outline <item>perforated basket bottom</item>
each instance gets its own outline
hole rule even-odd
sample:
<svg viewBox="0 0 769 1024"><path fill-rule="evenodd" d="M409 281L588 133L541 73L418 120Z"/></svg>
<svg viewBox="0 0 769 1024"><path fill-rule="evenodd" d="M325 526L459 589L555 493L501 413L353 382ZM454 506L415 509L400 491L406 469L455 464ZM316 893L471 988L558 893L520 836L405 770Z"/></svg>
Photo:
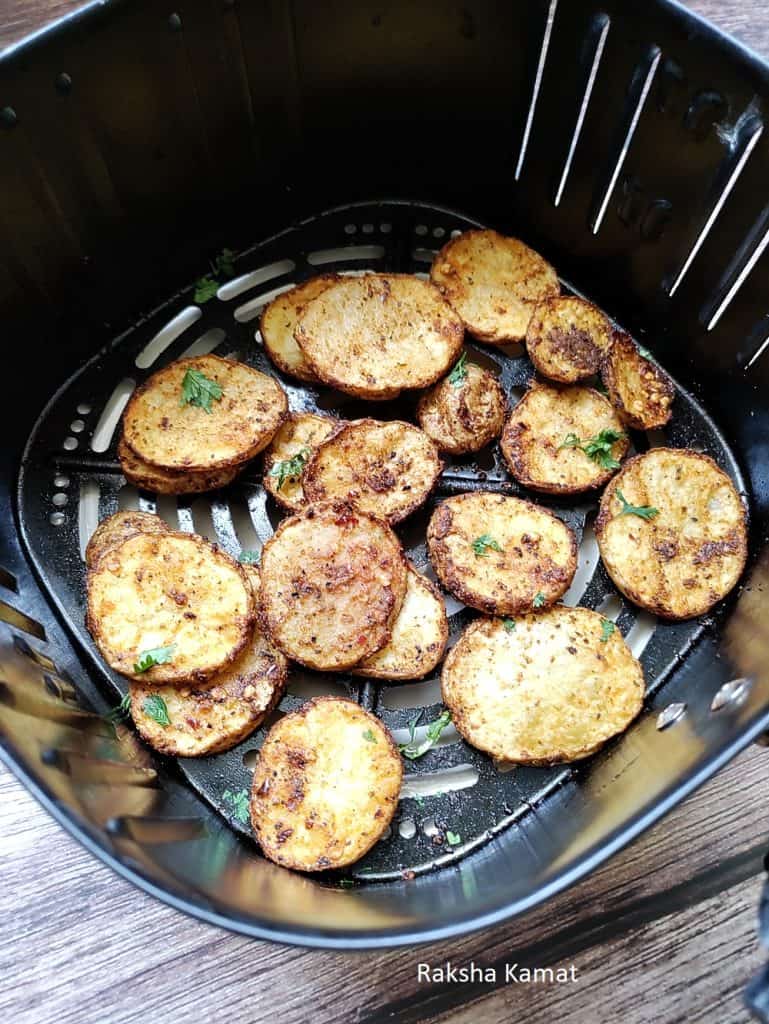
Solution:
<svg viewBox="0 0 769 1024"><path fill-rule="evenodd" d="M203 534L237 557L242 549L259 549L282 516L260 485L258 464L224 491L199 497L171 499L138 492L125 484L115 454L120 414L132 389L159 367L181 356L211 351L238 358L281 379L292 409L332 411L348 419L362 415L413 419L416 397L373 406L322 388L301 387L276 372L263 352L257 321L262 307L278 292L323 270L357 274L365 270L412 272L425 276L436 250L452 233L480 225L454 212L419 203L383 202L337 208L301 223L243 253L236 261L238 276L220 289L219 296L201 307L193 305L192 290L174 296L74 374L47 406L28 442L19 483L19 514L24 542L49 595L117 702L126 684L105 667L84 626L85 575L82 552L97 522L120 508L139 508L161 514L174 528ZM452 862L519 818L578 769L566 767L508 770L465 744L450 725L436 748L407 767L401 801L390 832L351 872L362 880L386 879ZM564 603L594 608L613 619L644 666L649 692L658 688L708 624L703 620L667 625L627 604L615 590L600 562L591 523L598 502L592 495L569 501L534 495L573 527L580 541L579 568ZM408 737L408 724L421 712L418 734L440 713L439 673L422 683L390 685L308 672L295 666L277 716L292 710L314 695L330 693L349 695L379 716L401 742ZM496 444L472 459L450 459L433 500L398 529L411 561L434 579L426 554L425 529L436 500L445 495L478 488L523 493L507 472ZM207 758L177 761L183 775L237 830L250 836L250 826L238 820L228 794L250 786L253 763L269 723L229 752ZM662 443L696 448L711 455L731 476L741 493L745 491L736 463L717 428L691 395L678 388L672 422L666 432L633 436L636 451ZM494 367L513 403L532 376L532 368L520 345L491 350L469 344L472 360ZM446 594L451 644L474 614ZM446 829L461 836L461 843L449 849L444 838Z"/></svg>

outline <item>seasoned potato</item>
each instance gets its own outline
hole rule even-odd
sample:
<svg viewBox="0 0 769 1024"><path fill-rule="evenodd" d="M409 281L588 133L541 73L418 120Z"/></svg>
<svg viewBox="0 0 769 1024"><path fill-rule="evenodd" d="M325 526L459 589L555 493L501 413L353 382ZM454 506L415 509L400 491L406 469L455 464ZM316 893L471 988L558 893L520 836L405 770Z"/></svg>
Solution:
<svg viewBox="0 0 769 1024"><path fill-rule="evenodd" d="M319 445L305 468L302 484L307 500L311 502L342 498L352 500L358 508L394 523L400 522L425 502L443 468L434 444L420 428L401 421L382 422L371 419L363 419L344 424L337 433Z"/></svg>
<svg viewBox="0 0 769 1024"><path fill-rule="evenodd" d="M536 369L544 376L563 383L573 383L599 372L603 357L611 345L612 329L606 316L589 302L575 296L560 296L547 299L536 307L528 327L526 338L527 352Z"/></svg>
<svg viewBox="0 0 769 1024"><path fill-rule="evenodd" d="M469 230L447 243L436 256L431 269L431 279L462 319L468 331L484 342L497 345L524 339L535 307L540 301L560 294L560 286L554 269L536 252L517 239L504 236L492 230Z"/></svg>
<svg viewBox="0 0 769 1024"><path fill-rule="evenodd" d="M319 444L335 432L339 426L338 421L329 417L308 413L290 413L265 452L263 483L265 488L280 505L292 511L298 511L306 505L301 476L308 460Z"/></svg>
<svg viewBox="0 0 769 1024"><path fill-rule="evenodd" d="M170 532L134 535L105 554L89 574L87 589L87 626L109 666L127 677L155 684L200 683L235 661L250 641L255 623L255 606L250 584L241 566L222 551L196 535ZM163 660L153 665L147 652L160 652Z"/></svg>
<svg viewBox="0 0 769 1024"><path fill-rule="evenodd" d="M244 466L193 472L170 472L142 461L121 438L118 444L117 453L123 474L127 482L143 490L157 494L179 495L202 493L222 488L230 484L242 470Z"/></svg>
<svg viewBox="0 0 769 1024"><path fill-rule="evenodd" d="M307 362L294 337L294 332L305 305L338 279L338 275L321 275L310 279L279 295L267 305L261 316L260 329L265 348L272 362L281 370L307 383L318 383L318 378Z"/></svg>
<svg viewBox="0 0 769 1024"><path fill-rule="evenodd" d="M629 440L621 422L608 400L595 390L584 386L556 387L536 382L514 408L502 434L501 449L512 475L525 486L541 491L559 494L574 494L603 485L617 469L629 446Z"/></svg>
<svg viewBox="0 0 769 1024"><path fill-rule="evenodd" d="M344 392L366 399L394 398L402 389L427 387L441 377L455 361L460 350L464 334L461 321L430 283L406 274L367 275L343 278L323 291L303 309L294 335L310 367L322 381Z"/></svg>
<svg viewBox="0 0 769 1024"><path fill-rule="evenodd" d="M243 364L211 355L177 360L151 376L132 396L124 412L123 435L126 443L141 460L167 470L186 473L239 466L263 450L272 438L288 411L286 394L276 380ZM193 402L183 402L184 381L188 382L187 394L193 397ZM221 389L218 398L208 393L211 387ZM197 381L197 388L189 389Z"/></svg>
<svg viewBox="0 0 769 1024"><path fill-rule="evenodd" d="M503 427L506 404L504 393L496 377L491 373L472 363L467 363L456 372L438 383L420 399L417 409L418 423L440 450L455 454L460 454L478 451L499 435Z"/></svg>
<svg viewBox="0 0 769 1024"><path fill-rule="evenodd" d="M458 731L468 743L502 761L539 766L575 760L593 753L610 738L623 731L640 712L644 694L644 673L614 625L589 609L556 606L544 612L522 615L513 620L479 619L469 625L447 657L442 670L442 696Z"/></svg>
<svg viewBox="0 0 769 1024"><path fill-rule="evenodd" d="M409 680L422 678L434 669L442 657L448 638L448 622L443 598L433 583L409 566L406 595L399 614L394 624L390 640L385 646L352 670L354 675L391 680Z"/></svg>
<svg viewBox="0 0 769 1024"><path fill-rule="evenodd" d="M671 381L656 364L642 356L634 342L627 334L615 330L612 343L602 366L601 375L610 399L624 422L635 429L644 430L660 428L670 420L675 390Z"/></svg>
<svg viewBox="0 0 769 1024"><path fill-rule="evenodd" d="M488 613L509 615L535 607L544 607L558 600L569 587L577 565L577 544L572 530L552 513L528 501L487 492L472 492L447 499L437 507L429 523L427 537L430 559L441 582L455 597L474 608Z"/></svg>
<svg viewBox="0 0 769 1024"><path fill-rule="evenodd" d="M149 513L131 510L117 512L100 522L88 543L85 553L85 561L88 569L94 568L105 553L120 545L125 540L140 533L156 534L169 532L168 526L159 516Z"/></svg>
<svg viewBox="0 0 769 1024"><path fill-rule="evenodd" d="M254 772L250 806L253 830L265 856L282 866L304 871L316 871L347 866L360 859L386 831L396 810L403 776L402 760L391 735L378 719L352 701L332 696L309 701L299 710L283 717L270 731L261 750Z"/></svg>
<svg viewBox="0 0 769 1024"><path fill-rule="evenodd" d="M687 619L706 612L735 586L745 565L747 550L746 509L730 478L707 456L687 449L655 448L628 461L620 473L609 483L602 497L595 530L603 563L615 584L629 600L669 620Z"/></svg>
<svg viewBox="0 0 769 1024"><path fill-rule="evenodd" d="M262 616L273 640L287 656L315 670L346 670L387 644L406 593L407 564L399 542L386 524L346 502L329 502L313 506L283 521L263 549L261 565L262 577L261 594Z"/></svg>

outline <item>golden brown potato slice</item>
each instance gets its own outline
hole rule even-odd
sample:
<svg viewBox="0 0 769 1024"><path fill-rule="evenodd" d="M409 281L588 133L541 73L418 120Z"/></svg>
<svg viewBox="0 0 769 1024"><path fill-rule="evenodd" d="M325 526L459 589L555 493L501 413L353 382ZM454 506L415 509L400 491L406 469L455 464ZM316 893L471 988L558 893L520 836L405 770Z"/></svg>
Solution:
<svg viewBox="0 0 769 1024"><path fill-rule="evenodd" d="M360 859L387 830L397 806L403 774L402 760L391 735L378 719L350 700L325 696L306 703L299 711L287 715L272 727L261 750L254 774L251 798L252 828L265 856L282 866L306 872L345 867Z"/></svg>
<svg viewBox="0 0 769 1024"><path fill-rule="evenodd" d="M309 459L320 443L325 440L339 428L339 421L329 417L308 413L290 413L265 452L263 482L265 488L280 505L292 511L300 511L306 504L302 482L302 474Z"/></svg>
<svg viewBox="0 0 769 1024"><path fill-rule="evenodd" d="M211 355L177 360L151 376L132 396L124 412L123 435L126 443L141 460L166 470L185 473L240 466L265 448L287 414L287 396L276 380L241 363Z"/></svg>
<svg viewBox="0 0 769 1024"><path fill-rule="evenodd" d="M572 530L552 513L528 501L487 492L474 492L446 499L437 507L429 523L427 537L430 559L441 582L455 597L474 608L488 613L508 615L536 607L546 607L559 599L569 587L577 566L577 544Z"/></svg>
<svg viewBox="0 0 769 1024"><path fill-rule="evenodd" d="M338 275L331 274L314 277L277 296L264 310L261 317L260 330L266 351L274 364L281 370L307 383L318 383L318 378L309 365L295 339L294 334L299 317L308 303L338 279Z"/></svg>
<svg viewBox="0 0 769 1024"><path fill-rule="evenodd" d="M400 522L426 501L442 470L442 464L434 444L420 428L402 421L381 422L373 419L362 419L345 424L330 438L319 445L305 468L302 484L307 500L313 502L331 499L350 499L358 508L394 523Z"/></svg>
<svg viewBox="0 0 769 1024"><path fill-rule="evenodd" d="M398 540L387 524L344 501L317 504L283 521L262 550L261 612L272 639L288 657L319 671L348 669L386 644L406 594L407 564Z"/></svg>
<svg viewBox="0 0 769 1024"><path fill-rule="evenodd" d="M436 385L420 399L417 409L417 419L422 429L435 443L439 450L455 454L476 452L501 434L506 410L505 396L499 383L493 374L472 363L458 364L450 375Z"/></svg>
<svg viewBox="0 0 769 1024"><path fill-rule="evenodd" d="M88 569L93 569L105 553L120 545L125 540L140 533L167 533L169 529L166 523L155 514L131 510L125 510L117 512L101 521L89 541L85 553L85 561Z"/></svg>
<svg viewBox="0 0 769 1024"><path fill-rule="evenodd" d="M655 448L630 460L609 484L602 497L595 530L603 563L615 584L629 600L666 619L686 619L705 613L735 586L744 568L747 552L746 508L728 476L707 456L687 449Z"/></svg>
<svg viewBox="0 0 769 1024"><path fill-rule="evenodd" d="M109 666L127 677L155 684L200 683L235 661L250 641L255 623L255 606L251 588L242 567L227 554L196 535L172 532L134 535L104 555L87 579L87 626Z"/></svg>
<svg viewBox="0 0 769 1024"><path fill-rule="evenodd" d="M504 236L492 230L469 230L447 243L436 256L431 269L431 279L462 319L468 331L486 343L499 345L524 339L535 307L542 300L559 295L560 287L556 272L540 255L517 239Z"/></svg>
<svg viewBox="0 0 769 1024"><path fill-rule="evenodd" d="M605 315L595 305L575 296L560 296L544 300L535 309L526 334L527 352L536 369L547 378L564 383L573 383L597 373L612 341L612 327Z"/></svg>
<svg viewBox="0 0 769 1024"><path fill-rule="evenodd" d="M501 449L512 475L525 486L540 491L559 494L574 494L601 486L616 472L629 447L629 440L622 424L609 401L594 389L583 386L555 387L536 382L514 408L502 434Z"/></svg>
<svg viewBox="0 0 769 1024"><path fill-rule="evenodd" d="M295 337L311 368L322 381L344 392L366 399L394 398L402 389L423 388L433 383L447 372L458 356L464 333L461 321L429 282L406 274L366 275L341 278L308 303L299 319Z"/></svg>
<svg viewBox="0 0 769 1024"><path fill-rule="evenodd" d="M448 639L448 622L443 598L433 583L409 566L406 595L399 614L393 626L391 638L387 644L352 670L352 674L372 678L392 680L409 680L422 678L434 669L441 659Z"/></svg>
<svg viewBox="0 0 769 1024"><path fill-rule="evenodd" d="M601 375L610 399L624 422L635 429L646 430L660 428L668 422L671 416L675 389L669 378L655 363L641 355L635 343L627 334L615 330L612 344L602 366Z"/></svg>
<svg viewBox="0 0 769 1024"><path fill-rule="evenodd" d="M141 489L157 494L177 495L202 493L223 488L231 483L244 467L240 465L229 468L183 473L166 471L142 461L121 438L118 444L117 453L123 474L127 482Z"/></svg>
<svg viewBox="0 0 769 1024"><path fill-rule="evenodd" d="M644 673L613 623L589 609L556 606L544 612L516 616L515 620L479 619L470 624L447 656L442 673L442 696L458 731L468 743L502 761L539 766L575 760L592 754L610 738L622 732L640 712L644 694Z"/></svg>

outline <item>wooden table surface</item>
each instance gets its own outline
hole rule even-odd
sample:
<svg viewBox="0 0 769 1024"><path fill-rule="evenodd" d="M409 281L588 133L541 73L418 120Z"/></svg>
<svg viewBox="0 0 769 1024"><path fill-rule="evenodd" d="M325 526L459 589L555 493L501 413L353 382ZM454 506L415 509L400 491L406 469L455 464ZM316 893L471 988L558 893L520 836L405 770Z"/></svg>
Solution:
<svg viewBox="0 0 769 1024"><path fill-rule="evenodd" d="M741 989L763 960L755 932L756 909L762 882L762 857L769 847L769 830L763 809L769 802L769 751L754 746L650 832L587 880L522 919L466 938L416 950L350 955L300 951L248 940L191 920L143 894L96 861L55 824L8 772L0 768L0 921L0 1021L15 1024L115 1024L236 1021L245 1024L278 1019L282 1023L450 1021L454 1024L551 1024L593 1024L602 1020L644 1024L742 1023L749 1019L741 1004ZM515 962L575 967L577 980L568 984L504 985L424 984L417 980L417 961L440 962L487 966ZM769 54L769 9L763 0L692 0L690 6L765 54ZM0 48L82 4L65 0L0 0Z"/></svg>

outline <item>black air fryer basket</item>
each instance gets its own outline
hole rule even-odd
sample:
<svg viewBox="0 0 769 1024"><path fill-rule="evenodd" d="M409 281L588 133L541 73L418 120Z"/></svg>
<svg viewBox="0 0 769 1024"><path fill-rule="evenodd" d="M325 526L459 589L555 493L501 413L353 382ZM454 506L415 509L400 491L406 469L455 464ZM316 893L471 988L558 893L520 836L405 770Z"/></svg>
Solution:
<svg viewBox="0 0 769 1024"><path fill-rule="evenodd" d="M7 54L0 63L0 291L6 358L0 566L0 755L66 829L120 873L174 906L246 934L312 946L361 949L447 937L518 914L587 873L684 797L769 727L768 608L760 588L769 499L769 255L769 136L762 118L769 101L769 68L671 1L502 0L291 0L102 0ZM216 540L231 553L259 547L278 519L253 470L224 492L188 499L161 499L126 487L115 456L116 426L131 390L162 365L189 352L232 354L272 374L260 343L257 315L271 295L320 271L392 270L425 274L437 249L454 233L481 223L524 238L557 267L566 287L595 300L669 370L679 384L673 419L665 434L635 435L636 449L666 442L707 451L733 477L750 506L752 555L744 583L711 616L665 625L620 599L599 562L592 526L596 502L545 499L581 537L580 567L569 597L612 615L643 663L650 688L643 713L627 733L585 764L504 772L447 730L435 751L411 764L392 832L346 875L304 877L263 860L230 795L248 786L262 730L226 754L181 764L153 755L127 727L114 731L102 717L126 685L106 670L83 626L83 546L98 520L119 508L140 507ZM280 708L284 713L320 692L352 694L402 737L419 707L427 724L439 711L438 681L388 685L296 672ZM435 497L478 488L518 493L496 452L448 465ZM470 344L474 359L495 367L513 397L532 372L519 346L497 351ZM193 283L225 245L236 252L235 276L206 304L195 304ZM365 404L285 380L291 405L358 415ZM398 529L415 563L425 568L424 529L429 509ZM468 611L450 605L452 637L467 620ZM462 836L458 847L441 842L447 828Z"/></svg>

